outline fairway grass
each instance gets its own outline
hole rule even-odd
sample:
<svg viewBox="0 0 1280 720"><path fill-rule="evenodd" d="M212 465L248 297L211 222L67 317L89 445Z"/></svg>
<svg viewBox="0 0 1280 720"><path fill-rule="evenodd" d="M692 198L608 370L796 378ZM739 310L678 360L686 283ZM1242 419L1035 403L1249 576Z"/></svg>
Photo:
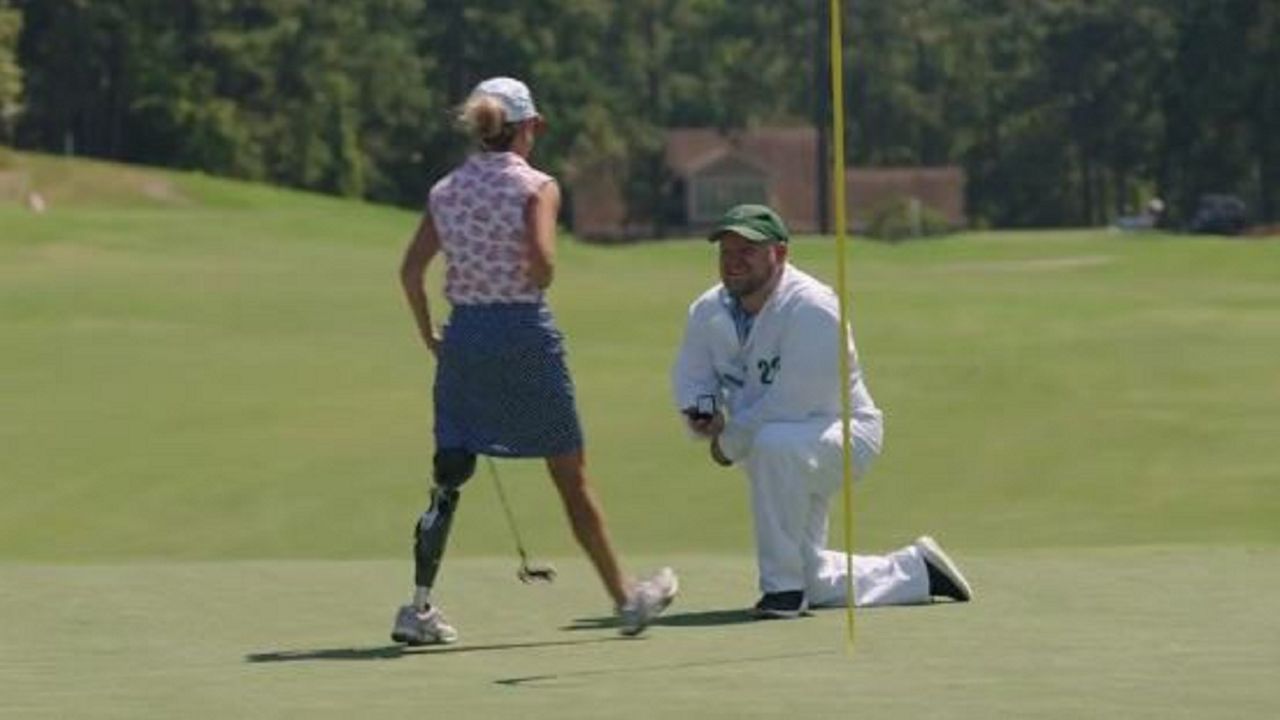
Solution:
<svg viewBox="0 0 1280 720"><path fill-rule="evenodd" d="M854 655L845 654L844 611L828 610L794 622L750 622L742 608L754 599L751 561L745 557L694 555L645 559L678 565L685 591L661 622L637 640L616 637L603 595L585 561L559 558L560 579L553 586L518 585L512 558L476 558L446 563L441 601L463 636L456 646L403 650L387 640L393 610L405 598L407 564L392 561L152 563L87 566L0 566L0 718L351 718L421 717L514 719L867 717L940 718L1272 718L1280 700L1273 674L1280 663L1280 618L1273 605L1280 594L1280 552L1275 549L1165 547L964 554L961 559L979 595L974 603L858 611Z"/></svg>
<svg viewBox="0 0 1280 720"><path fill-rule="evenodd" d="M6 497L0 508L0 559L67 561L131 559L378 558L400 553L414 509L425 497L430 456L430 356L418 342L395 276L403 241L415 225L412 213L286 194L271 212L270 189L248 209L70 209L40 217L0 208L0 396L0 472ZM859 541L876 547L929 531L963 547L1107 546L1121 544L1280 542L1280 458L1274 443L1280 388L1280 243L1063 233L974 234L899 247L855 242L850 272L857 337L871 391L886 413L886 450L857 495ZM715 259L706 242L672 242L609 248L563 242L552 304L566 334L590 460L621 547L650 552L740 552L749 536L745 492L737 473L716 468L685 434L667 396L668 373L689 299L711 283ZM527 460L502 466L532 543L555 555L575 549L542 468ZM506 551L509 542L483 472L466 494L452 552L485 556ZM792 249L797 265L831 276L830 244L802 239Z"/></svg>

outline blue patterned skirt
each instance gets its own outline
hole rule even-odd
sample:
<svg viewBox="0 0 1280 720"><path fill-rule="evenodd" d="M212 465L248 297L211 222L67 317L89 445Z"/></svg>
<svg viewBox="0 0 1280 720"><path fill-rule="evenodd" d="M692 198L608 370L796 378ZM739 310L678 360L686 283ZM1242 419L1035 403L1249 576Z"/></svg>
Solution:
<svg viewBox="0 0 1280 720"><path fill-rule="evenodd" d="M444 330L434 386L435 434L437 449L458 448L479 454L506 457L547 457L579 450L584 443L575 404L574 388L566 365L563 339L545 303L506 303L455 306Z"/></svg>

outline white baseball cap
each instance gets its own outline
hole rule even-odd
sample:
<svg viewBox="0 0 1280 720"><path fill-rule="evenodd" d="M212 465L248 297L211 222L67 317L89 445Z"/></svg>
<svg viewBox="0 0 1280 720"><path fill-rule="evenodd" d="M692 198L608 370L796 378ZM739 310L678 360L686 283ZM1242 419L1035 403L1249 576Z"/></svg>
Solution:
<svg viewBox="0 0 1280 720"><path fill-rule="evenodd" d="M504 109L507 122L513 123L540 117L528 87L521 81L508 77L493 77L479 83L473 91L472 95L483 95L492 97L499 101Z"/></svg>

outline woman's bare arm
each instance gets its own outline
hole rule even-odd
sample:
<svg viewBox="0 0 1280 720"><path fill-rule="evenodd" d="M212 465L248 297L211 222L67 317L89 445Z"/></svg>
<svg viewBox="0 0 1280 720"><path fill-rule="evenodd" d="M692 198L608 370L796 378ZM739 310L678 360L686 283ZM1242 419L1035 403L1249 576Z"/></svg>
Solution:
<svg viewBox="0 0 1280 720"><path fill-rule="evenodd" d="M551 285L554 273L554 260L557 218L560 205L560 191L556 182L552 181L543 184L526 203L524 215L526 240L528 245L529 275L533 283L540 289L545 289Z"/></svg>
<svg viewBox="0 0 1280 720"><path fill-rule="evenodd" d="M427 297L424 286L426 270L440 249L440 242L430 212L426 211L423 216L413 238L407 248L400 268L400 279L406 298L411 309L421 337L431 352L436 353L439 347L440 339L433 326Z"/></svg>

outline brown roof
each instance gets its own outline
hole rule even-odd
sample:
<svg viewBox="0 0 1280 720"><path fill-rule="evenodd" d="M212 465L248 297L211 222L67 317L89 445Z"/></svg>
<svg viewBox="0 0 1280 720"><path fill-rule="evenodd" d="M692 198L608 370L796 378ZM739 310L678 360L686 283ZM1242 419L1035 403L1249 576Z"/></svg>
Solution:
<svg viewBox="0 0 1280 720"><path fill-rule="evenodd" d="M798 232L809 232L818 227L816 198L814 194L817 182L817 133L812 127L785 127L781 128L758 128L722 134L719 130L707 128L676 128L668 130L665 157L668 166L677 177L686 178L723 156L732 153L767 171L770 177L770 203Z"/></svg>
<svg viewBox="0 0 1280 720"><path fill-rule="evenodd" d="M768 201L786 220L789 227L796 233L815 233L820 227L817 205L818 179L817 132L809 127L774 128L737 130L725 134L710 128L674 128L666 132L665 161L672 174L684 180L740 162L767 174ZM871 211L895 198L915 197L959 227L966 222L964 207L965 174L961 168L952 166L935 168L862 168L846 170L846 200L852 228L863 227ZM608 238L649 236L654 225L645 218L626 218L626 207L621 195L619 169L603 165L582 168L570 178L573 203L573 229L579 236ZM669 228L674 232L695 232L700 228Z"/></svg>

